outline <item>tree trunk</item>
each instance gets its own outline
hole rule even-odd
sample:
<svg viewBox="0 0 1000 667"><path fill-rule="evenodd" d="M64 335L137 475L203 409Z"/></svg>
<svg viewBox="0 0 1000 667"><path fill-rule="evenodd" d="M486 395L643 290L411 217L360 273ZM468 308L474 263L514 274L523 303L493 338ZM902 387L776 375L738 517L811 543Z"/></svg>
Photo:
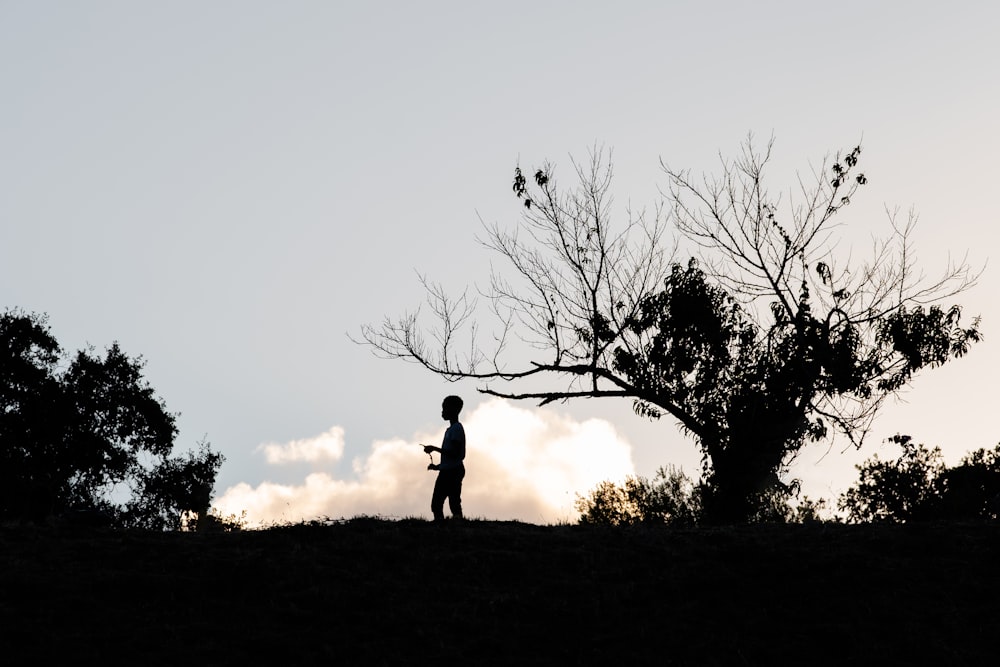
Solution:
<svg viewBox="0 0 1000 667"><path fill-rule="evenodd" d="M708 484L703 500L703 522L712 525L728 525L748 523L766 517L770 498L777 492L784 491L784 486L779 480L778 475L785 453L782 447L769 447L763 442L748 439L730 443L711 455L712 470L707 480Z"/></svg>

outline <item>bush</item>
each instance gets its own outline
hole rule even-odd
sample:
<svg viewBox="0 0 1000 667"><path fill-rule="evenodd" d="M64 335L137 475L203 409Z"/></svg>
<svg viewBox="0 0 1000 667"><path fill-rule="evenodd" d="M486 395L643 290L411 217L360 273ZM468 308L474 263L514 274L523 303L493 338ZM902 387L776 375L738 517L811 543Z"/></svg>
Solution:
<svg viewBox="0 0 1000 667"><path fill-rule="evenodd" d="M831 509L828 501L822 498L815 500L807 496L803 496L801 500L793 507L791 507L786 520L791 523L800 523L835 522L840 521L831 515Z"/></svg>
<svg viewBox="0 0 1000 667"><path fill-rule="evenodd" d="M944 518L955 519L1000 519L1000 444L992 450L980 449L972 452L964 457L958 466L946 469L939 478L942 495L941 512Z"/></svg>
<svg viewBox="0 0 1000 667"><path fill-rule="evenodd" d="M979 449L965 456L958 466L949 468L944 464L940 448L914 444L910 436L898 435L889 439L902 447L902 454L895 461L882 461L876 455L858 467L860 480L840 497L838 506L847 513L847 520L853 522L887 521L900 523L931 520L955 520L996 519L1000 510L1000 444L993 450Z"/></svg>
<svg viewBox="0 0 1000 667"><path fill-rule="evenodd" d="M628 476L621 485L608 481L601 482L586 496L577 496L575 507L580 514L579 524L618 526L642 524L662 524L674 526L693 526L703 522L703 499L708 490L704 482L694 482L680 470L673 467L661 467L652 480L639 476ZM755 523L805 523L831 521L829 503L824 499L815 500L803 495L798 501L799 485L797 480L787 484L776 481L769 489L757 495L754 501L756 510L749 520Z"/></svg>
<svg viewBox="0 0 1000 667"><path fill-rule="evenodd" d="M701 487L693 482L679 469L669 467L659 469L652 480L639 476L628 476L621 486L608 481L602 482L585 497L578 496L574 506L580 513L579 523L584 524L617 526L650 523L689 526L697 524L701 513Z"/></svg>

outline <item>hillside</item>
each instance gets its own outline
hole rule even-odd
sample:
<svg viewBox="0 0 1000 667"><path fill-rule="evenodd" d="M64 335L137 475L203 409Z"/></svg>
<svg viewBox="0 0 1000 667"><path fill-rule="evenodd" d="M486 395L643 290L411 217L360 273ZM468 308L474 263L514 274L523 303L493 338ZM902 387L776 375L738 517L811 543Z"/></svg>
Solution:
<svg viewBox="0 0 1000 667"><path fill-rule="evenodd" d="M336 526L301 525L256 532L212 534L98 533L25 528L0 528L0 652L6 664L73 662L101 664L348 664L458 663L477 664L792 664L994 664L1000 621L1000 525L916 525L894 526L795 525L707 529L608 529L476 521L443 527L416 520L356 519Z"/></svg>

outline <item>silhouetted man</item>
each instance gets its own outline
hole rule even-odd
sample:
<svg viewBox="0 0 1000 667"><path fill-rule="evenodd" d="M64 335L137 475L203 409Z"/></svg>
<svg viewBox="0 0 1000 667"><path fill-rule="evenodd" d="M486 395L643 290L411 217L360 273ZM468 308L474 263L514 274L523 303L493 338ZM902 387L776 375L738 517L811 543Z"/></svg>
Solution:
<svg viewBox="0 0 1000 667"><path fill-rule="evenodd" d="M424 446L424 453L441 452L440 464L431 463L427 469L439 471L432 496L431 507L435 522L444 520L443 510L445 498L449 499L449 505L453 518L462 519L461 493L462 483L465 474L464 461L466 449L464 429L458 418L464 403L460 397L452 395L443 399L441 417L451 423L445 432L441 447Z"/></svg>

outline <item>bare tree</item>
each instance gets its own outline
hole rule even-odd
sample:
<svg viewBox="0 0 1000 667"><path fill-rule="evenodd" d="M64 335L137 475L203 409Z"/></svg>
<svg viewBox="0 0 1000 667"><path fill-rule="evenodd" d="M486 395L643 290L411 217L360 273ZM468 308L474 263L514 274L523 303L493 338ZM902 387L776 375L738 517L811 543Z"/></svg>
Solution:
<svg viewBox="0 0 1000 667"><path fill-rule="evenodd" d="M472 378L487 381L525 381L534 376L562 375L568 380L561 391L509 392L483 386L482 393L514 399L538 399L543 404L574 397L635 396L635 390L612 370L614 343L627 334L626 327L649 295L661 289L674 258L675 248L666 236L669 227L661 206L652 213L628 211L626 223L617 229L610 217L612 172L609 152L593 151L586 166L573 162L579 186L565 193L559 189L550 163L535 172L533 193L519 167L515 171L513 190L524 206L521 224L513 229L484 224L485 237L479 241L504 259L515 277L494 270L486 296L498 324L489 351L478 344L479 331L473 317L477 301L466 292L456 298L421 275L433 324L428 329L421 326L419 309L395 319L387 318L378 326L362 326L362 340L383 356L411 360L448 379ZM543 356L516 368L505 365L505 354L512 343L540 351Z"/></svg>
<svg viewBox="0 0 1000 667"><path fill-rule="evenodd" d="M557 187L551 164L535 171L531 182L516 168L513 189L525 207L520 225L511 230L488 225L483 243L505 260L509 272L494 272L487 298L500 323L489 353L477 343L473 315L476 301L465 295L453 300L438 286L424 281L436 327L424 329L417 312L362 329L363 340L384 356L412 360L449 379L481 379L483 394L547 402L582 397L628 397L639 415L655 418L668 413L697 441L704 455L706 520L745 521L758 515L756 509L788 489L779 479L806 440L827 437L831 426L859 445L882 401L908 383L916 371L964 354L979 337L978 321L962 329L958 305L943 310L937 303L972 286L976 278L965 261L949 265L940 279L928 281L916 268L911 239L915 217L900 225L890 214L891 239L876 243L872 258L856 264L835 255L834 220L868 179L856 170L861 147L822 165L785 206L766 189L764 177L772 145L759 152L748 139L738 160L722 162L721 176L696 180L663 164L668 183L663 202L651 215L629 213L619 229L611 222L611 156L595 151L586 169L575 164L579 185L566 193ZM678 263L676 241L666 235L672 225L682 237L700 246L700 258ZM505 353L522 342L540 355L507 367ZM469 350L460 358L455 344L467 324ZM561 387L541 381L562 376Z"/></svg>

